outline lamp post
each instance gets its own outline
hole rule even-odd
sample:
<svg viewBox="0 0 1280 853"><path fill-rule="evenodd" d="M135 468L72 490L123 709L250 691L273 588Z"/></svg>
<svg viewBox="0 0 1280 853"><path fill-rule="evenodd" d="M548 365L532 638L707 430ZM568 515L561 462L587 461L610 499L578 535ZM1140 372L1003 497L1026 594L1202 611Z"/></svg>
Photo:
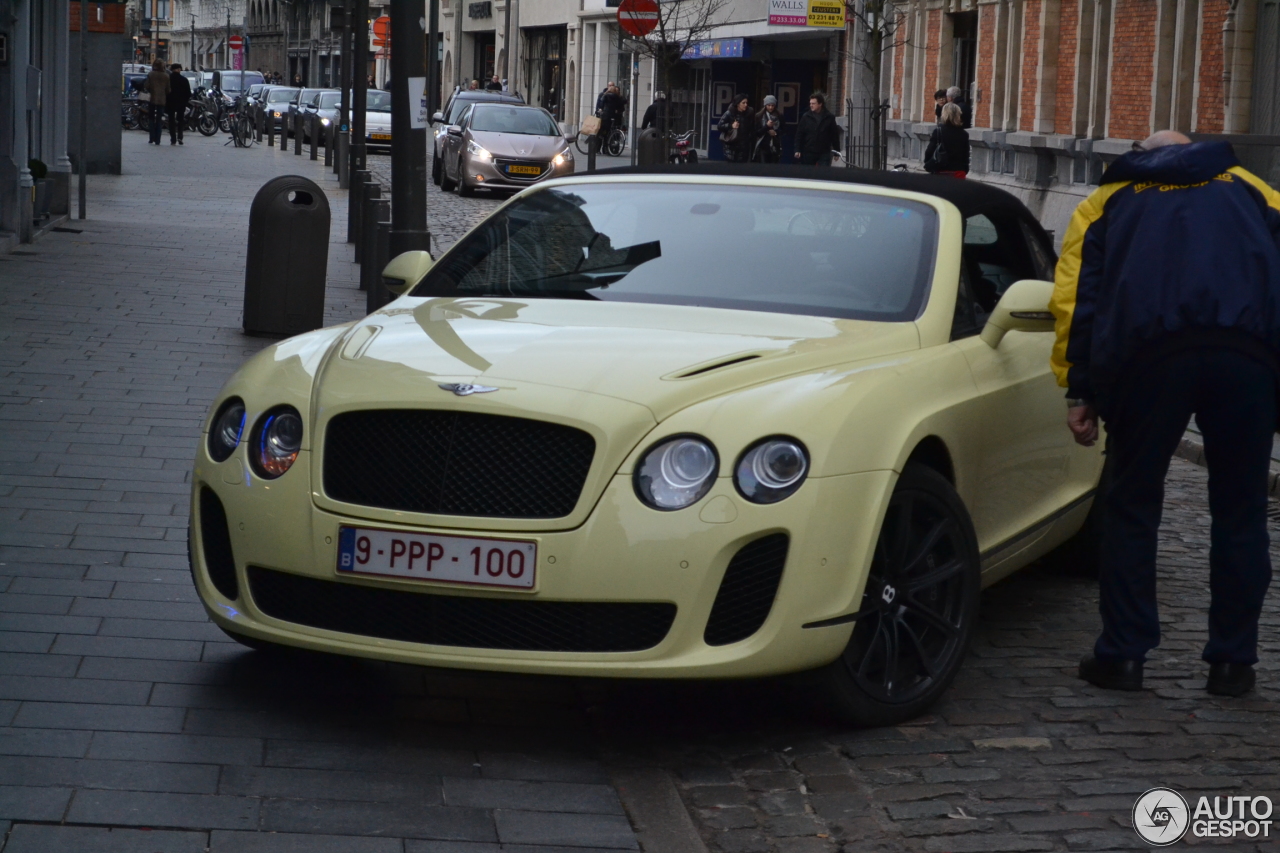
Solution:
<svg viewBox="0 0 1280 853"><path fill-rule="evenodd" d="M425 86L427 82L425 34L422 27L421 4L403 2L391 4L392 149L391 160L392 225L390 236L390 253L393 257L407 251L417 250L430 251L430 241L427 223L427 191L426 148L427 122L416 121L421 108L418 97L411 100L410 80L417 80Z"/></svg>

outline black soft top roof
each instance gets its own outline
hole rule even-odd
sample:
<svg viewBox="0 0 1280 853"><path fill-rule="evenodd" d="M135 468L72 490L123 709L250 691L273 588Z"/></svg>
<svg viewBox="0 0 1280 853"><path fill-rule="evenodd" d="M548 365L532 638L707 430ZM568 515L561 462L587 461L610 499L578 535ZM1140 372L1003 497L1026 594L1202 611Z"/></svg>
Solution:
<svg viewBox="0 0 1280 853"><path fill-rule="evenodd" d="M826 168L809 166L757 164L734 164L718 162L700 162L691 166L666 164L655 166L602 169L593 174L606 175L641 174L739 176L769 178L805 179L877 186L937 196L953 203L965 217L981 213L1003 212L1007 214L1016 213L1035 223L1035 218L1022 202L1010 193L991 185L974 180L949 178L925 174L870 170L858 168Z"/></svg>

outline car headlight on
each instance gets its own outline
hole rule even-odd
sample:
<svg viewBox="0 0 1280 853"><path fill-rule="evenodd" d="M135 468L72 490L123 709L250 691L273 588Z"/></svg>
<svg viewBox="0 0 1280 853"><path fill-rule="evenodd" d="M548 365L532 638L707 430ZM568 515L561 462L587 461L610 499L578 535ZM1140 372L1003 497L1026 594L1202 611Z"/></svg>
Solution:
<svg viewBox="0 0 1280 853"><path fill-rule="evenodd" d="M320 123L324 126L328 127L331 123L330 119L326 118L321 118Z"/></svg>
<svg viewBox="0 0 1280 853"><path fill-rule="evenodd" d="M255 426L250 445L250 457L256 473L264 479L274 479L286 473L296 460L299 453L303 434L303 423L301 417L295 409L289 406L280 406L266 412Z"/></svg>
<svg viewBox="0 0 1280 853"><path fill-rule="evenodd" d="M735 482L740 493L751 502L766 504L781 501L797 491L805 479L809 465L807 451L799 441L785 437L773 437L761 441L748 449L739 460L735 474Z"/></svg>
<svg viewBox="0 0 1280 853"><path fill-rule="evenodd" d="M273 111L273 116L276 118L280 118L281 116L282 115L280 111Z"/></svg>
<svg viewBox="0 0 1280 853"><path fill-rule="evenodd" d="M718 457L710 443L698 436L678 436L662 440L645 453L635 473L635 486L638 496L650 507L661 510L676 510L690 506L706 495L713 485L718 467Z"/></svg>
<svg viewBox="0 0 1280 853"><path fill-rule="evenodd" d="M243 402L237 398L231 398L222 404L213 421L213 425L208 437L208 450L211 458L218 463L228 459L239 445L245 424L246 411Z"/></svg>
<svg viewBox="0 0 1280 853"><path fill-rule="evenodd" d="M572 152L568 149L566 149L555 156L552 161L554 166L561 166L568 162L573 162L573 157Z"/></svg>
<svg viewBox="0 0 1280 853"><path fill-rule="evenodd" d="M484 148L473 141L468 141L467 150L470 155L478 159L487 160L492 158L491 153Z"/></svg>

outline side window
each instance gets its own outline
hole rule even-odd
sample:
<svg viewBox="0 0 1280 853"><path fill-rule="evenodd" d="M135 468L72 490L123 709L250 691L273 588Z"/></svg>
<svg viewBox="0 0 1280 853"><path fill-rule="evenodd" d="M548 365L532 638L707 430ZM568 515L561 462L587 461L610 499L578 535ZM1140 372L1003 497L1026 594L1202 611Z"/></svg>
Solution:
<svg viewBox="0 0 1280 853"><path fill-rule="evenodd" d="M472 110L469 106L461 115L457 123L460 128L464 130L468 127L472 114Z"/></svg>

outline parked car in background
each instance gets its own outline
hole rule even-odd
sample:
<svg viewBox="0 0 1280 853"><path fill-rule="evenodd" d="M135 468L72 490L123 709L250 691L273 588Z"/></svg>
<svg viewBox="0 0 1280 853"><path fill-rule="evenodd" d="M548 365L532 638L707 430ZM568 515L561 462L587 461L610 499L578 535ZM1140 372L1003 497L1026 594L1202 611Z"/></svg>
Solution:
<svg viewBox="0 0 1280 853"><path fill-rule="evenodd" d="M274 124L275 131L279 132L283 125L283 118L297 102L301 89L285 86L265 86L260 95L262 102L268 113L267 119Z"/></svg>
<svg viewBox="0 0 1280 853"><path fill-rule="evenodd" d="M331 130L338 124L341 101L341 90L326 90L319 93L315 101L314 111L317 115L321 126L319 132L320 142L327 142Z"/></svg>
<svg viewBox="0 0 1280 853"><path fill-rule="evenodd" d="M303 126L304 142L311 142L311 131L310 115L317 115L317 129L316 137L319 143L325 140L323 118L319 116L319 110L322 97L327 95L332 100L336 99L340 100L340 91L331 89L303 89L300 94L299 102L296 108L303 117Z"/></svg>
<svg viewBox="0 0 1280 853"><path fill-rule="evenodd" d="M390 148L392 139L391 118L391 93L383 90L368 89L367 94L365 124L365 136L366 148Z"/></svg>
<svg viewBox="0 0 1280 853"><path fill-rule="evenodd" d="M523 99L519 95L481 90L469 90L455 89L444 108L433 115L432 181L438 185L441 181L440 156L447 128L455 126L465 110L473 104L486 102L495 103L524 104Z"/></svg>
<svg viewBox="0 0 1280 853"><path fill-rule="evenodd" d="M259 96L267 84L263 83L256 83L248 87L247 91L247 95L251 103L258 103Z"/></svg>
<svg viewBox="0 0 1280 853"><path fill-rule="evenodd" d="M252 85L265 83L264 75L256 71L226 70L215 70L216 79L215 84L224 94L233 99L239 95Z"/></svg>
<svg viewBox="0 0 1280 853"><path fill-rule="evenodd" d="M501 190L518 189L547 178L574 174L572 147L550 113L539 107L511 104L478 102L468 107L456 125L448 128L440 156L442 167L441 191L456 189L459 195L469 195L477 188Z"/></svg>

